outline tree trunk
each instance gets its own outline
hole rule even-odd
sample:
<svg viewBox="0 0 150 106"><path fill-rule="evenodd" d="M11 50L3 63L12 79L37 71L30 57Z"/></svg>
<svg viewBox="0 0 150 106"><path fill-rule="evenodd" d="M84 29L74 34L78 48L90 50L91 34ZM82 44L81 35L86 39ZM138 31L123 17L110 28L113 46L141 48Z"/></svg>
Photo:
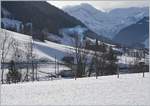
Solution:
<svg viewBox="0 0 150 106"><path fill-rule="evenodd" d="M1 81L3 85L4 83L3 77L4 71L4 69L2 65L1 70L2 72L1 77Z"/></svg>
<svg viewBox="0 0 150 106"><path fill-rule="evenodd" d="M34 78L34 64L32 59L32 81L36 80Z"/></svg>
<svg viewBox="0 0 150 106"><path fill-rule="evenodd" d="M144 74L145 68L141 68L143 69L143 79L145 76L145 72Z"/></svg>
<svg viewBox="0 0 150 106"><path fill-rule="evenodd" d="M4 62L2 58L2 61L1 61L1 71L2 71L2 74L1 74L1 82L2 82L2 84L4 84L4 79L3 79L3 76L4 76ZM2 57L3 58L3 57Z"/></svg>

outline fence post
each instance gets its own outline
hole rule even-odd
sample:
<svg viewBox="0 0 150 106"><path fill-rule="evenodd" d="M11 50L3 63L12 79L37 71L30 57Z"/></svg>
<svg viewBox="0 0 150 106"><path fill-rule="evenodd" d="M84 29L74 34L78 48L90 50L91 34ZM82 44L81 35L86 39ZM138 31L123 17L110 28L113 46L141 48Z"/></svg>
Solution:
<svg viewBox="0 0 150 106"><path fill-rule="evenodd" d="M36 63L36 80L38 80L37 75L37 68L38 64L37 66L38 63Z"/></svg>
<svg viewBox="0 0 150 106"><path fill-rule="evenodd" d="M98 79L98 69L96 67L96 79Z"/></svg>
<svg viewBox="0 0 150 106"><path fill-rule="evenodd" d="M145 66L142 67L143 71L143 79L145 76L144 72L145 70Z"/></svg>
<svg viewBox="0 0 150 106"><path fill-rule="evenodd" d="M119 66L117 66L117 78L119 78Z"/></svg>
<svg viewBox="0 0 150 106"><path fill-rule="evenodd" d="M55 57L55 75L56 73L56 55Z"/></svg>
<svg viewBox="0 0 150 106"><path fill-rule="evenodd" d="M27 81L29 81L28 75L29 73L29 63L27 63L27 75L26 73L27 77Z"/></svg>

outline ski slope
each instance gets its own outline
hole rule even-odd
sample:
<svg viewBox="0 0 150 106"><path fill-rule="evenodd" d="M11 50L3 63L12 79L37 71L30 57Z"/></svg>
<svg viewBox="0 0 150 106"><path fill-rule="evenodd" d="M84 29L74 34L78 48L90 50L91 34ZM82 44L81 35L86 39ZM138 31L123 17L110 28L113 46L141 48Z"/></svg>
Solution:
<svg viewBox="0 0 150 106"><path fill-rule="evenodd" d="M128 74L120 75L120 76L119 80L116 75L112 76L106 76L100 77L96 80L95 77L85 78L81 78L76 80L72 79L68 79L49 81L32 82L15 84L5 84L1 86L1 104L4 105L57 105L90 105L88 106L95 105L108 105L115 106L113 105L140 106L149 106L150 104L150 73L146 73L144 78L142 78L142 74L138 74Z"/></svg>

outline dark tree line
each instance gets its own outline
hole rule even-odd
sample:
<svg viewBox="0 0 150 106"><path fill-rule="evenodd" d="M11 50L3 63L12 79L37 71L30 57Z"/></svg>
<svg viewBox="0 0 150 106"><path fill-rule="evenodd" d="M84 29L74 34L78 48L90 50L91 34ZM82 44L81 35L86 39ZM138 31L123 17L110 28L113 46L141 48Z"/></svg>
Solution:
<svg viewBox="0 0 150 106"><path fill-rule="evenodd" d="M72 57L66 57L62 60L66 62L74 65L69 65L74 67L72 69L74 72L75 79L78 78L89 76L89 77L94 74L95 74L96 78L98 78L98 76L109 75L111 75L119 73L118 70L117 60L117 56L113 50L112 47L108 46L104 43L97 40L93 46L92 50L88 50L87 47L86 37L81 40L80 36L75 36L74 45L75 43L74 49L75 47L75 51ZM74 61L74 63L72 63L72 59ZM75 58L73 59L71 58Z"/></svg>

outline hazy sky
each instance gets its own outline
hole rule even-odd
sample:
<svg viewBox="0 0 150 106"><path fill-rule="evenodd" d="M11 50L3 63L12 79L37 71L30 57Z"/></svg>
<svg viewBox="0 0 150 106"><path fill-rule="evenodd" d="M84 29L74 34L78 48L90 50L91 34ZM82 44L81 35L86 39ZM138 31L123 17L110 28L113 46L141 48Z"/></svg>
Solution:
<svg viewBox="0 0 150 106"><path fill-rule="evenodd" d="M116 8L120 8L124 7L122 8L131 7L138 7L149 6L149 1L140 0L136 1L135 0L125 1L117 1L119 0L115 1L82 1L84 0L80 1L70 1L72 0L68 1L63 1L59 0L61 1L47 1L50 3L53 5L54 5L59 8L62 8L69 5L69 6L78 5L82 3L88 3L95 7L96 8L102 10L110 10Z"/></svg>

